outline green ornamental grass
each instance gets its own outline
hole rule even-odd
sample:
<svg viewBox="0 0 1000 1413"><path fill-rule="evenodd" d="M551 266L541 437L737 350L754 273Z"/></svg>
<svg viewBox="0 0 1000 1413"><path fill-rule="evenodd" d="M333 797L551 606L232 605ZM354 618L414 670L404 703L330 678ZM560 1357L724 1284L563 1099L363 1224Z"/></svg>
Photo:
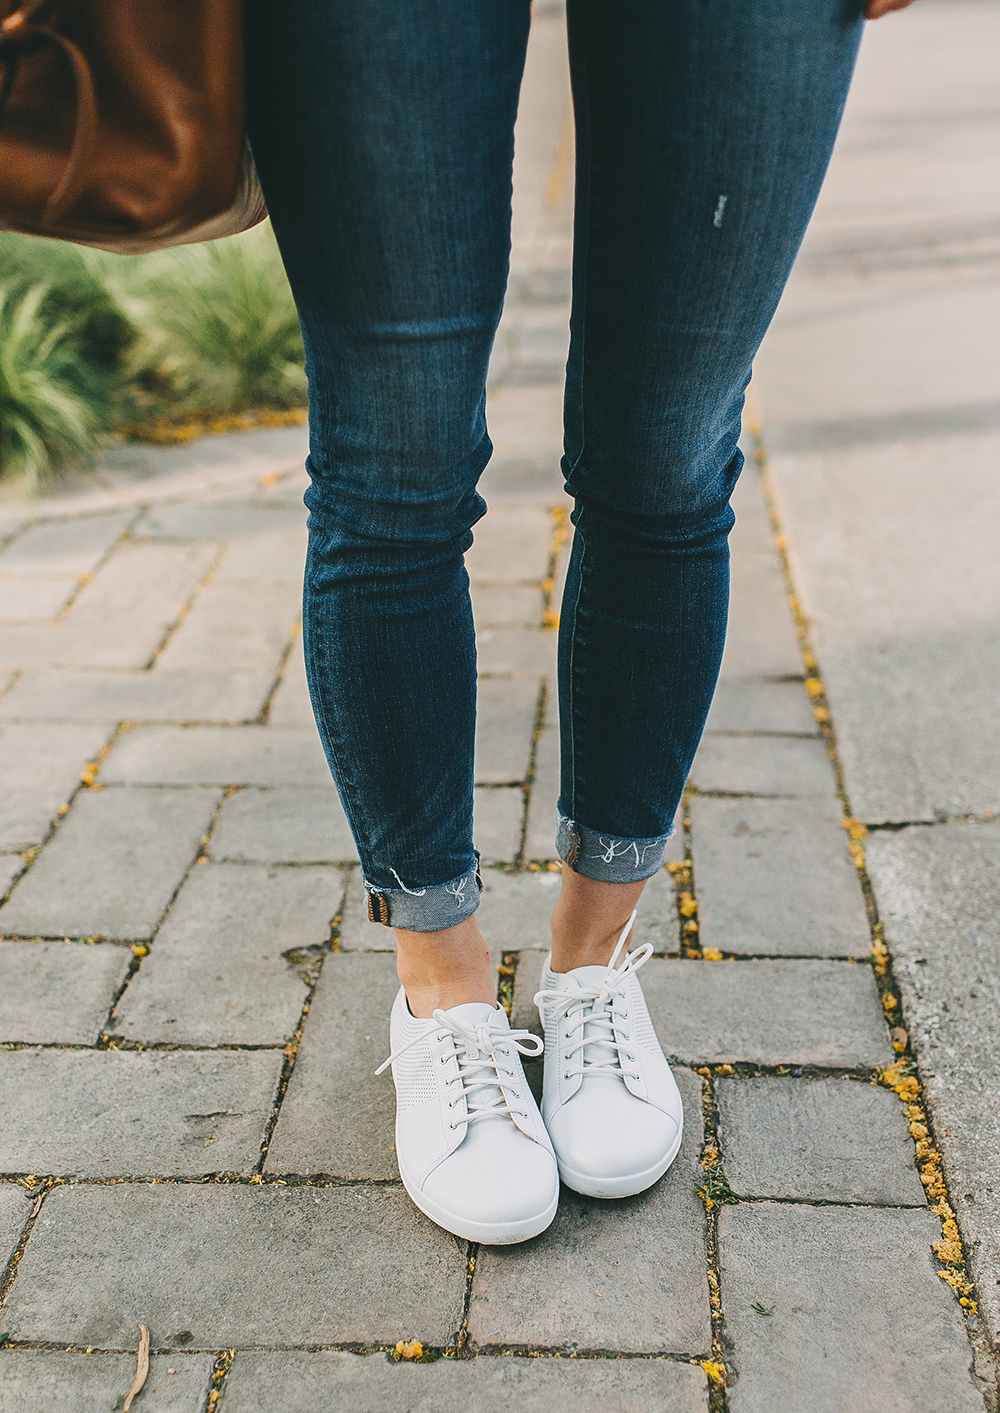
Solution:
<svg viewBox="0 0 1000 1413"><path fill-rule="evenodd" d="M93 451L99 426L95 396L87 394L88 377L81 378L77 330L71 320L53 323L41 313L52 290L43 284L22 292L0 288L0 471L31 491L46 472L66 461L86 457Z"/></svg>
<svg viewBox="0 0 1000 1413"><path fill-rule="evenodd" d="M231 239L138 257L120 257L52 241L0 233L0 477L31 487L58 465L78 463L93 455L104 436L140 425L255 411L299 408L306 404L304 356L296 311L269 224Z"/></svg>
<svg viewBox="0 0 1000 1413"><path fill-rule="evenodd" d="M171 351L207 405L220 411L242 411L260 407L285 408L305 404L304 355L296 310L270 227L264 226L240 236L195 247L184 247L159 258L159 269L132 285L148 299L150 323L163 331Z"/></svg>

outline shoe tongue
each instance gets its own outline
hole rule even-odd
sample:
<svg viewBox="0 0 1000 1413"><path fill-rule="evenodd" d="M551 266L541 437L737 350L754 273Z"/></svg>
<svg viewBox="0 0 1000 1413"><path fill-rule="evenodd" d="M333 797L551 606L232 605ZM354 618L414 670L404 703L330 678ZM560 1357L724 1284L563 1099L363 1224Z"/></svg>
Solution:
<svg viewBox="0 0 1000 1413"><path fill-rule="evenodd" d="M607 973L607 967L599 965L577 967L564 975L564 983L561 989L567 990L588 988L600 983L605 977Z"/></svg>
<svg viewBox="0 0 1000 1413"><path fill-rule="evenodd" d="M485 1021L493 1027L507 1028L507 1018L504 1009L485 1003L466 1003L447 1010L446 1014L452 1017L467 1029L473 1029Z"/></svg>

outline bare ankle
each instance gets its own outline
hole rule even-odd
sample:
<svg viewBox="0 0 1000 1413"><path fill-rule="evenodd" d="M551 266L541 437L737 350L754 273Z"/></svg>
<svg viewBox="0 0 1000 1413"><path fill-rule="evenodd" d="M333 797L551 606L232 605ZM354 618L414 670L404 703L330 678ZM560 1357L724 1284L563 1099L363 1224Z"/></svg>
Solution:
<svg viewBox="0 0 1000 1413"><path fill-rule="evenodd" d="M398 976L405 992L411 1013L416 1017L431 1018L435 1009L450 1009L455 1006L472 1002L484 1002L495 1006L497 985L487 946L474 919L470 917L453 927L432 932L416 932L396 928Z"/></svg>
<svg viewBox="0 0 1000 1413"><path fill-rule="evenodd" d="M561 894L552 919L552 969L559 974L587 965L607 965L620 935L645 886L645 880L632 884L610 883L592 879L563 867Z"/></svg>

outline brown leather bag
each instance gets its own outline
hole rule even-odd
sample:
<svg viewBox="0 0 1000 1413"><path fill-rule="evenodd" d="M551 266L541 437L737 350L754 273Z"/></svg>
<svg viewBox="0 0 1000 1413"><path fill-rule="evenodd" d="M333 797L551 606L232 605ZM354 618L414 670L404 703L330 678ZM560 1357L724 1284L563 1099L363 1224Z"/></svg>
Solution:
<svg viewBox="0 0 1000 1413"><path fill-rule="evenodd" d="M27 0L11 9L8 0L0 4L0 103L0 228L56 238L130 254L232 234L258 224L267 214L244 133L243 0Z"/></svg>

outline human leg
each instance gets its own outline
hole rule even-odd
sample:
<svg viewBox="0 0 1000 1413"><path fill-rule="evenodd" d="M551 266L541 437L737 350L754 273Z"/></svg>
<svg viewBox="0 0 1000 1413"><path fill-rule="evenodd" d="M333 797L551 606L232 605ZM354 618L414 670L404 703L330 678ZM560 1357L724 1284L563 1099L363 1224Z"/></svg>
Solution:
<svg viewBox="0 0 1000 1413"><path fill-rule="evenodd" d="M766 0L750 7L739 0L643 0L617 12L593 0L568 0L578 136L578 184L572 345L567 379L565 472L575 506L576 534L560 627L560 704L563 747L560 852L574 870L606 883L638 882L657 871L713 694L724 642L728 597L729 498L742 465L737 445L744 392L754 354L769 324L820 189L848 88L860 32L860 11L841 0Z"/></svg>
<svg viewBox="0 0 1000 1413"><path fill-rule="evenodd" d="M554 1216L559 1188L553 1154L519 1062L533 1048L525 1032L511 1032L473 915L479 897L472 820L476 661L464 552L485 506L474 487L491 451L483 414L487 362L502 303L508 259L513 124L527 32L528 0L298 0L280 12L253 0L248 13L250 136L303 326L310 383L309 537L303 618L307 673L320 734L357 842L373 920L396 928L401 980L390 1024L393 1076L397 1091L396 1154L404 1185L419 1208L457 1236L506 1243L537 1235Z"/></svg>
<svg viewBox="0 0 1000 1413"><path fill-rule="evenodd" d="M628 915L646 879L658 870L713 694L722 654L728 602L729 499L742 465L736 441L752 359L775 308L823 179L853 66L861 17L841 0L644 0L616 10L594 0L568 0L577 132L578 172L572 337L566 396L565 470L576 530L560 625L561 792L558 849L564 861L563 892L553 919L553 952L538 999L546 1030L545 1117L566 1183L592 1195L619 1196L641 1190L662 1173L678 1150L682 1120L679 1094L653 1033L636 973L651 949L624 953Z"/></svg>
<svg viewBox="0 0 1000 1413"><path fill-rule="evenodd" d="M491 451L483 416L486 367L503 296L508 260L512 131L527 30L527 2L423 0L402 7L385 0L299 0L273 25L273 9L253 0L248 11L250 130L276 233L301 315L310 383L309 533L304 622L307 673L321 736L359 848L374 918L409 931L437 931L459 923L474 911L478 893L472 834L475 649L464 552L485 506L474 487Z"/></svg>

